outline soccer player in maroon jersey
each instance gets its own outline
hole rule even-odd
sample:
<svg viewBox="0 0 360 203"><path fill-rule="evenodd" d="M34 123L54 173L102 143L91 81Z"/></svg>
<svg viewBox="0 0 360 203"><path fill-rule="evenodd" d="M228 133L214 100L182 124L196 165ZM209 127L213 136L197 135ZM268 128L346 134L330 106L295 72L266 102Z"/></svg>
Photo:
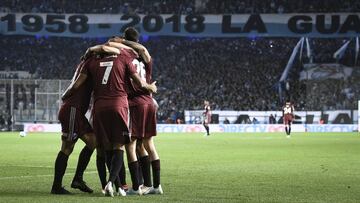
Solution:
<svg viewBox="0 0 360 203"><path fill-rule="evenodd" d="M61 149L57 156L55 163L55 173L51 193L54 194L69 194L71 193L62 187L62 179L66 169L69 156L72 152L75 144L79 138L87 144L80 153L76 173L70 187L79 189L85 192L91 193L94 191L89 188L83 180L83 174L90 160L90 158L96 146L96 138L88 121L85 116L89 106L92 89L90 81L88 80L83 82L83 85L77 88L76 94L67 97L63 97L63 102L60 109L58 117L62 127L62 144ZM78 66L73 77L72 82L68 88L71 88L74 84L75 79L79 76L81 68L89 62L86 60L82 60Z"/></svg>
<svg viewBox="0 0 360 203"><path fill-rule="evenodd" d="M283 121L285 126L285 130L288 138L289 137L290 137L291 130L291 126L294 116L294 106L290 103L292 102L287 101L283 107L282 109L283 117Z"/></svg>
<svg viewBox="0 0 360 203"><path fill-rule="evenodd" d="M107 150L107 155L111 155L111 162L110 175L108 183L105 187L106 195L113 196L114 191L112 186L122 166L124 145L130 143L128 124L128 107L127 92L128 86L127 79L131 77L136 84L145 89L151 92L156 92L156 87L155 82L150 85L140 79L132 62L132 53L122 48L119 55L116 55L104 57L92 57L92 61L86 66L82 68L80 76L78 77L79 81L84 80L81 78L91 78L94 91L94 107L95 111L94 116L94 129L100 146ZM138 185L136 186L133 185L135 191L141 196L142 192Z"/></svg>
<svg viewBox="0 0 360 203"><path fill-rule="evenodd" d="M129 91L129 103L131 123L131 135L133 142L127 146L129 155L129 158L135 161L137 160L135 147L137 146L137 151L140 161L142 169L142 173L144 180L144 194L164 194L160 182L160 159L153 140L153 136L156 136L156 112L157 110L152 97L151 92L142 90L137 84L131 83L131 87ZM125 30L124 35L125 40L122 43L132 48L139 53L140 57L136 59L131 63L135 64L138 73L143 81L149 83L151 82L152 66L152 59L147 49L142 45L138 43L139 34L136 29L130 27ZM153 184L151 183L150 172L150 163L151 163L153 175ZM136 146L136 139L141 143Z"/></svg>
<svg viewBox="0 0 360 203"><path fill-rule="evenodd" d="M125 145L128 163L129 171L130 171L131 179L133 184L131 188L126 193L130 195L135 194L139 194L137 193L141 190L138 190L140 183L141 179L140 178L140 171L139 163L137 159L135 148L136 148L136 139L130 139L129 143ZM122 39L117 37L113 37L110 41L109 39L108 45L119 48L120 49L127 49L132 57L132 63L133 65L137 65L137 63L134 63L136 58L138 58L138 55L136 51L131 48L123 44L119 43L119 42L123 41ZM124 181L125 177L125 170L121 170L119 175L120 179ZM150 182L150 187L143 187L142 190L147 194L151 188L151 179ZM129 78L128 83L131 84L128 90L133 88L131 88L133 84L133 83ZM148 91L141 88L140 89L141 91L149 93ZM138 71L138 73L141 79L142 77ZM145 79L144 82L148 82ZM131 113L131 108L130 110L130 115ZM146 150L144 149L144 150L146 154ZM150 173L150 168L149 170L149 175ZM150 174L148 177L150 178ZM147 165L150 166L150 164ZM129 102L130 104L130 99Z"/></svg>
<svg viewBox="0 0 360 203"><path fill-rule="evenodd" d="M209 101L205 100L204 103L203 121L203 126L205 127L206 131L205 137L206 136L210 136L209 124L211 123L211 110L210 106Z"/></svg>
<svg viewBox="0 0 360 203"><path fill-rule="evenodd" d="M112 49L124 49L122 48L129 49L134 55L134 57L138 57L138 54L131 48L123 44L117 42L115 41L120 40L120 38L114 36L114 37L110 38L106 44L104 45L98 45L88 48L88 49L84 55L83 58L87 58L95 54L98 54L102 52L106 52L110 53L113 51L107 47L112 46L113 46ZM101 181L102 187L102 192L105 193L104 187L106 186L106 176L106 172L105 161L110 170L111 164L107 158L106 162L103 157L101 155L106 153L103 149L98 148L97 153L98 151L97 156L96 162L98 170L98 174ZM120 194L123 190L127 191L128 187L126 183L126 173L124 165L124 162L122 162L122 166L118 177L115 182L116 188L119 192ZM133 170L130 170L130 172L133 176L134 177L138 177L141 173L136 174ZM139 181L143 179L140 176L139 179L135 184L133 183L136 189ZM136 166L134 167L129 167L132 169L132 168L136 168ZM133 190L129 192L134 192L134 190ZM139 170L140 172L140 168L138 168ZM135 164L130 164L133 165Z"/></svg>

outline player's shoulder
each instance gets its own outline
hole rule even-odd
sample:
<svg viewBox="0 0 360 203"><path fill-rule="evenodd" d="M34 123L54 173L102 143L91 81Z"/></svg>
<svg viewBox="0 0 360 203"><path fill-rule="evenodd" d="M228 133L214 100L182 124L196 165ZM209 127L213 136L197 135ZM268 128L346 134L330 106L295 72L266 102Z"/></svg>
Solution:
<svg viewBox="0 0 360 203"><path fill-rule="evenodd" d="M97 60L96 56L92 56L82 61L81 62L81 70L82 72L86 72L86 70L89 70L96 65L96 60Z"/></svg>
<svg viewBox="0 0 360 203"><path fill-rule="evenodd" d="M90 66L94 64L98 59L98 56L94 55L90 57L89 57L81 62L82 66Z"/></svg>
<svg viewBox="0 0 360 203"><path fill-rule="evenodd" d="M91 58L93 57L90 57L86 59L80 61L77 67L77 70L82 72L89 67L92 59Z"/></svg>
<svg viewBox="0 0 360 203"><path fill-rule="evenodd" d="M136 58L138 57L136 53L134 53L131 49L127 49L123 48L120 50L120 52L119 56L121 57Z"/></svg>

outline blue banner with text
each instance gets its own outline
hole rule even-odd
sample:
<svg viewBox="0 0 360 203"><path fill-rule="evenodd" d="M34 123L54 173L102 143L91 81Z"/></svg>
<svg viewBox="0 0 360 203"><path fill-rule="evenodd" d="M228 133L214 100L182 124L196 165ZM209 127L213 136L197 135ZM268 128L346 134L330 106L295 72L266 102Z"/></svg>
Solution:
<svg viewBox="0 0 360 203"><path fill-rule="evenodd" d="M23 13L0 13L0 35L25 35L48 36L79 37L107 37L117 35L121 35L125 28L132 26L138 29L142 35L155 36L173 36L196 37L300 37L304 36L311 37L328 37L332 38L341 37L352 37L360 35L360 13L314 14L276 14L212 15L201 15L197 14L187 15L138 15L118 14L114 15L110 14L69 14Z"/></svg>

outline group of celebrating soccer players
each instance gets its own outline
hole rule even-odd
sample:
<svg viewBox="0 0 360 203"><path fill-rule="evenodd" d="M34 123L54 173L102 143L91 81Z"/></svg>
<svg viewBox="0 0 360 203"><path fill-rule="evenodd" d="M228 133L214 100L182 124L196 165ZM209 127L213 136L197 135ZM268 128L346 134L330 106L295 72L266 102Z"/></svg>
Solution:
<svg viewBox="0 0 360 203"><path fill-rule="evenodd" d="M142 45L138 43L139 33L132 27L126 29L122 37L113 37L105 44L89 48L82 58L80 63L77 67L71 83L62 96L63 102L58 116L62 127L62 145L55 162L55 170L54 179L51 191L52 194L71 194L62 185L62 181L67 165L68 158L71 153L79 137L86 145L80 153L76 170L71 186L84 192L93 193L92 189L88 187L82 177L95 148L97 152L96 163L103 193L107 196L114 196L115 191L119 195L124 196L134 194L138 195L153 194L164 194L160 182L160 159L155 147L153 138L156 134L156 117L157 103L152 97L152 93L156 93L157 87L151 78L152 68L152 59L147 49ZM126 186L125 169L123 155L126 150L128 166L131 175L132 187ZM91 110L91 119L86 119L85 114ZM109 176L106 180L107 173L106 166L109 171Z"/></svg>

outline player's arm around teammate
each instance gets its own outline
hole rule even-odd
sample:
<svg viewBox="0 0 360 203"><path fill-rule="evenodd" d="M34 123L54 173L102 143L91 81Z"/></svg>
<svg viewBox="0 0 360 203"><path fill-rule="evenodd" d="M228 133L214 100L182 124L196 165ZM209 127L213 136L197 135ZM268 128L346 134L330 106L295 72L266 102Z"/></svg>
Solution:
<svg viewBox="0 0 360 203"><path fill-rule="evenodd" d="M139 54L144 61L145 63L149 63L151 60L151 56L146 47L141 44L137 42L135 42L128 40L120 38L116 38L114 41L109 43L109 46L115 47L119 47L122 45L124 45L133 49Z"/></svg>

